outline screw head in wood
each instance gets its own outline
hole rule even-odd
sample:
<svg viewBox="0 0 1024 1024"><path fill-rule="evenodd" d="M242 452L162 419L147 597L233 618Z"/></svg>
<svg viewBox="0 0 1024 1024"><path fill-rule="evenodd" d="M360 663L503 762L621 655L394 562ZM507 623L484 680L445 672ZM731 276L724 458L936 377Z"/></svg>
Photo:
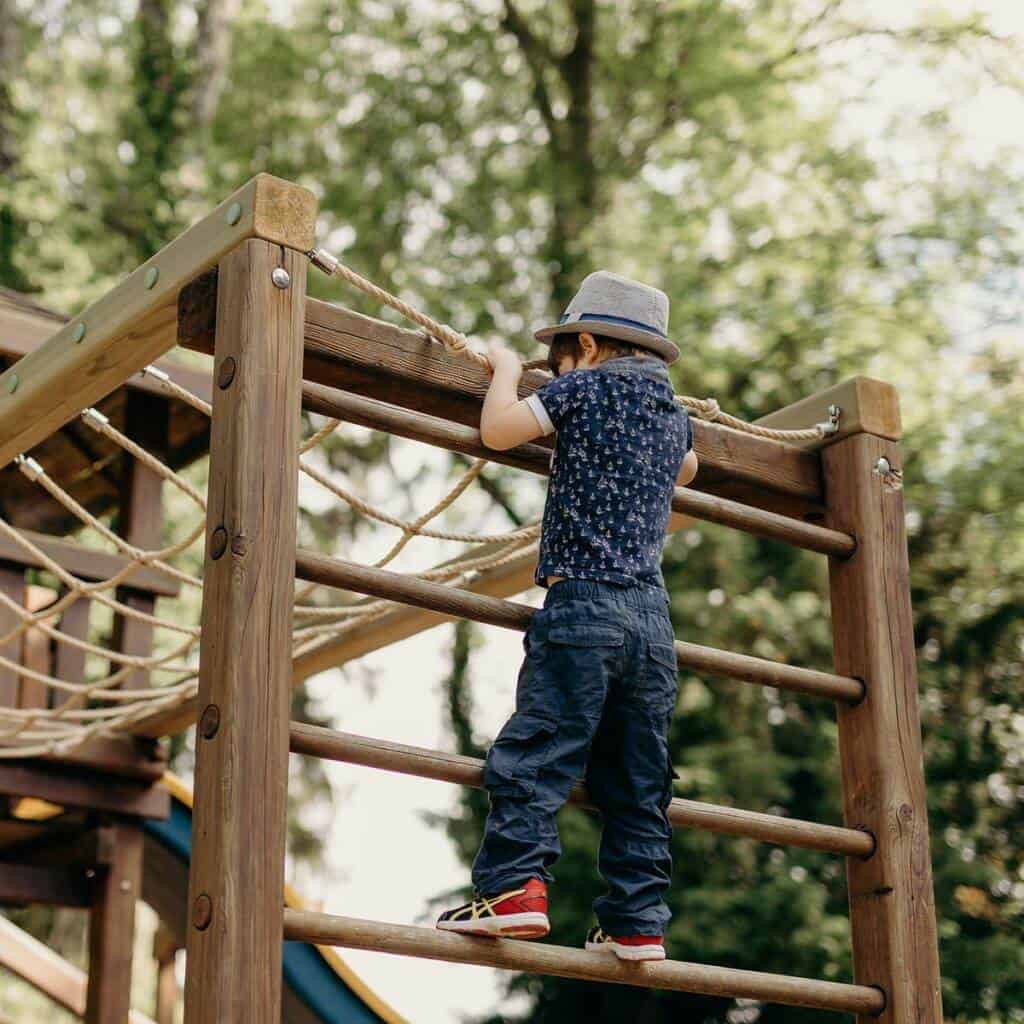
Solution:
<svg viewBox="0 0 1024 1024"><path fill-rule="evenodd" d="M225 527L222 525L216 528L211 537L211 546L210 544L211 555L214 560L218 559L226 552L228 541L228 535Z"/></svg>
<svg viewBox="0 0 1024 1024"><path fill-rule="evenodd" d="M76 325L72 335L72 339L75 344L81 343L85 336L86 332L86 324L80 321Z"/></svg>
<svg viewBox="0 0 1024 1024"><path fill-rule="evenodd" d="M874 470L876 473L884 475L890 473L892 468L890 462L885 456L880 456L875 465Z"/></svg>
<svg viewBox="0 0 1024 1024"><path fill-rule="evenodd" d="M158 266L150 266L146 271L144 279L144 285L147 290L151 290L159 280L160 272Z"/></svg>
<svg viewBox="0 0 1024 1024"><path fill-rule="evenodd" d="M193 907L192 916L192 922L195 928L201 931L206 929L210 924L212 920L212 900L207 894L203 893L196 900Z"/></svg>
<svg viewBox="0 0 1024 1024"><path fill-rule="evenodd" d="M127 879L122 879L120 883L119 888L122 893L129 893L132 887L131 882Z"/></svg>
<svg viewBox="0 0 1024 1024"><path fill-rule="evenodd" d="M272 282L278 288L283 290L289 287L291 282L290 275L286 269L282 267L276 267L272 272Z"/></svg>
<svg viewBox="0 0 1024 1024"><path fill-rule="evenodd" d="M242 212L242 204L236 201L229 206L225 214L225 219L228 224L233 226L238 223L241 218Z"/></svg>
<svg viewBox="0 0 1024 1024"><path fill-rule="evenodd" d="M204 710L199 723L199 730L201 735L207 739L211 739L215 736L219 729L220 719L220 714L218 706L214 704L210 704Z"/></svg>
<svg viewBox="0 0 1024 1024"><path fill-rule="evenodd" d="M233 357L227 356L221 363L219 369L217 382L219 388L223 390L228 388L232 383L236 373L237 365L236 361Z"/></svg>
<svg viewBox="0 0 1024 1024"><path fill-rule="evenodd" d="M6 387L8 392L12 394L16 392L20 382L17 374L11 374L8 378Z"/></svg>

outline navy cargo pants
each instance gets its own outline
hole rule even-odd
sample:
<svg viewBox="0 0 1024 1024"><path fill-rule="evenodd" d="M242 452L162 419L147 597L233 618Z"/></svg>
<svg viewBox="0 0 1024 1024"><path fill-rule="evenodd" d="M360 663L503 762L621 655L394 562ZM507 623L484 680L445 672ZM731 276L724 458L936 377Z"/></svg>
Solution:
<svg viewBox="0 0 1024 1024"><path fill-rule="evenodd" d="M671 914L662 898L671 880L670 827L666 814L674 778L666 738L678 686L674 639L664 588L640 584L633 586L569 579L552 584L525 637L526 657L517 679L516 709L486 755L483 779L491 804L482 844L473 865L472 880L476 892L489 896L518 886L533 876L551 882L549 868L561 852L555 816L577 781L584 780L604 822L598 864L609 889L594 905L599 925L612 935L662 934Z"/></svg>

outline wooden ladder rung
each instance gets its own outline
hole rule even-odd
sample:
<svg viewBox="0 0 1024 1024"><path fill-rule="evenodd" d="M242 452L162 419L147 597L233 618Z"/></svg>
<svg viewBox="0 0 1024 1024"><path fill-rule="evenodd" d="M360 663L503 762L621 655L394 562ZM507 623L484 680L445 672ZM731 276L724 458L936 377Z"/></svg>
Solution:
<svg viewBox="0 0 1024 1024"><path fill-rule="evenodd" d="M362 565L300 549L296 556L296 575L304 580L403 603L453 616L522 631L526 630L536 609L530 606L385 570ZM680 666L753 683L855 704L864 697L864 684L859 680L676 640L677 659Z"/></svg>
<svg viewBox="0 0 1024 1024"><path fill-rule="evenodd" d="M296 753L482 789L482 762L478 759L341 732L295 722L290 727L290 750ZM868 857L874 852L874 839L868 832L677 798L669 805L668 816L672 826L698 828L717 833L856 857ZM570 802L589 808L594 808L584 785L576 785L571 792Z"/></svg>
<svg viewBox="0 0 1024 1024"><path fill-rule="evenodd" d="M885 1008L885 995L877 988L669 960L641 964L621 962L612 954L519 940L470 937L425 927L384 923L307 911L284 910L284 939L468 964L474 964L563 977L772 1002L851 1014L878 1015Z"/></svg>
<svg viewBox="0 0 1024 1024"><path fill-rule="evenodd" d="M530 443L501 453L482 444L478 430L423 413L408 412L383 403L305 381L303 387L304 407L315 412L467 454L511 465L543 475L550 473L550 452L541 446ZM816 552L843 558L850 556L856 548L856 540L846 533L689 488L676 488L671 502L674 511Z"/></svg>

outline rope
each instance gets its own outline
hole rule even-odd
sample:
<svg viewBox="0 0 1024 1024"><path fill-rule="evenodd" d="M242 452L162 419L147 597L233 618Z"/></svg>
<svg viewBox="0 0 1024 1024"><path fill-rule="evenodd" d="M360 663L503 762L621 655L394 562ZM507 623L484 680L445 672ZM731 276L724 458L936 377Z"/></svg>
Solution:
<svg viewBox="0 0 1024 1024"><path fill-rule="evenodd" d="M471 347L469 339L463 334L423 313L396 296L365 278L323 249L313 249L306 254L313 264L329 276L338 277L381 304L390 306L411 321L422 327L431 340L440 341L451 355L464 358L490 372L491 364L488 358ZM829 421L809 428L793 429L776 429L746 422L723 411L715 399L676 395L677 401L700 419L718 423L744 433L780 441L819 440L835 433L838 428L839 410L835 406L829 409ZM524 364L524 368L536 368L547 365L543 359Z"/></svg>
<svg viewBox="0 0 1024 1024"><path fill-rule="evenodd" d="M130 731L133 723L164 708L173 708L195 697L198 668L194 657L202 630L172 617L142 611L110 595L119 585L131 583L131 575L143 567L155 569L184 584L201 589L203 580L174 566L169 560L181 555L205 534L205 499L192 485L124 434L94 408L81 413L84 422L184 494L201 515L180 540L158 550L144 550L124 540L77 501L31 457L19 456L16 462L25 477L39 487L85 527L110 544L125 562L110 578L89 582L77 578L14 526L0 517L0 531L26 551L26 558L54 576L65 592L42 608L31 612L0 590L0 611L13 624L0 638L0 668L61 697L55 707L0 707L0 758L62 754L91 739ZM431 507L410 522L394 516L353 493L300 457L300 470L367 518L398 528L402 535L374 565L385 566L416 536L473 544L496 543L495 551L409 575L455 586L468 585L481 571L524 557L535 547L539 522L500 534L447 531L427 526L456 502L488 464L477 459ZM178 634L181 639L167 650L147 656L132 656L64 632L54 623L77 600L94 601L115 615ZM293 658L367 625L392 611L399 602L378 599L333 606L302 605L319 588L313 583L296 588L293 637ZM94 659L105 659L112 671L88 682L71 680L21 664L9 647L33 630L41 631L52 644L66 644ZM168 394L209 416L212 407L152 366L141 372L159 383ZM300 456L312 451L338 428L338 420L329 420L300 445ZM126 687L134 673L146 673L152 685ZM151 681L155 674L168 678L162 682Z"/></svg>

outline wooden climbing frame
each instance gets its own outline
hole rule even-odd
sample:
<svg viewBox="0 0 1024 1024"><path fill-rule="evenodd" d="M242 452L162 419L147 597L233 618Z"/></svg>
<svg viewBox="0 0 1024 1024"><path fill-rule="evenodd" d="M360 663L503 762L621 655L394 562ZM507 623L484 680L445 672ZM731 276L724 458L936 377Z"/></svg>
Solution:
<svg viewBox="0 0 1024 1024"><path fill-rule="evenodd" d="M530 584L532 565L525 558L480 582L457 588L295 549L299 408L544 475L551 451L546 440L499 454L483 447L476 427L488 377L479 365L453 358L426 336L306 297L305 279L316 219L316 202L306 190L264 175L256 178L51 339L0 376L0 466L33 445L176 344L214 356L213 410L199 691L197 698L135 724L137 735L156 736L198 721L194 849L190 884L186 1024L276 1024L280 1017L280 954L284 938L571 977L768 1001L855 1014L860 1024L942 1024L901 482L899 405L890 386L861 377L765 419L774 427L810 427L833 405L841 406L840 430L830 439L791 444L696 420L699 478L673 498L673 529L690 516L819 553L829 558L835 672L809 669L679 641L679 666L836 702L844 803L844 824L825 824L677 799L668 810L672 825L829 852L847 859L855 980L846 984L671 961L637 967L558 946L473 937L282 908L288 752L471 786L481 785L480 761L288 722L289 687L345 651L347 658L456 616L522 631L534 609L507 599ZM295 578L404 604L361 637L326 645L301 665L290 664L290 598ZM152 484L135 481L132 502L152 502ZM526 372L521 395L544 384L543 374ZM586 807L587 791L578 786L571 799Z"/></svg>

